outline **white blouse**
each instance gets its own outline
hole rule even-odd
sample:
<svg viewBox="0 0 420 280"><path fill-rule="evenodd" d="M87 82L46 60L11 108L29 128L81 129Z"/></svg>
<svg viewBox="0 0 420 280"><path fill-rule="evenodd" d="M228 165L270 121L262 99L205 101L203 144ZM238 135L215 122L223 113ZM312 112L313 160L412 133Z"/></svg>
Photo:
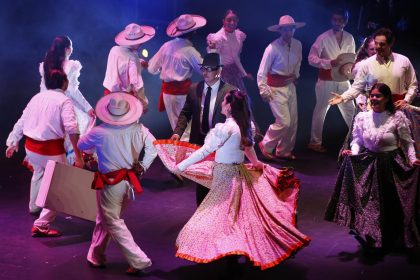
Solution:
<svg viewBox="0 0 420 280"><path fill-rule="evenodd" d="M80 83L78 79L80 75L80 73L82 66L80 62L76 60L65 60L63 63L63 69L67 76L69 82L67 90L65 91L65 95L69 97L72 101L74 106L86 113L93 108L92 107L82 94L79 89L79 85ZM43 66L44 64L42 61L39 66L39 70L41 77L40 90L41 92L47 90L45 84L44 70Z"/></svg>
<svg viewBox="0 0 420 280"><path fill-rule="evenodd" d="M395 150L400 146L407 156L411 163L416 160L416 156L408 120L402 111L396 111L393 115L387 111L381 113L377 113L372 110L365 112L360 112L355 118L353 132L353 139L351 146L352 154L357 156L362 146L373 152L385 152Z"/></svg>
<svg viewBox="0 0 420 280"><path fill-rule="evenodd" d="M218 123L206 136L204 145L199 149L193 153L186 159L177 165L180 171L184 171L189 166L203 159L212 152L216 151L215 161L218 163L231 164L236 163L238 164L244 162L244 151L240 149L241 143L241 135L239 126L236 123L233 118L227 118L224 123Z"/></svg>
<svg viewBox="0 0 420 280"><path fill-rule="evenodd" d="M246 76L247 74L240 61L240 54L242 50L244 40L246 39L246 34L238 29L231 33L225 31L223 27L216 33L210 33L207 37L207 41L215 42L215 50L207 48L207 52L211 52L215 51L220 54L221 59L221 63L224 65L236 64L241 72L241 76Z"/></svg>

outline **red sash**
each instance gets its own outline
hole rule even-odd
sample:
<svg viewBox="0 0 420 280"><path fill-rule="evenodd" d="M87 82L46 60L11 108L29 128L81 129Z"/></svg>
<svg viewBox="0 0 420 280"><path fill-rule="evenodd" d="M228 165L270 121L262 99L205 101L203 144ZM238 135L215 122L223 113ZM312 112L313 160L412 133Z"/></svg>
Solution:
<svg viewBox="0 0 420 280"><path fill-rule="evenodd" d="M189 91L190 87L192 83L190 79L188 79L184 81L178 81L166 82L162 81L162 84L161 91L158 103L158 108L159 112L161 112L165 111L165 107L163 97L163 93L173 95L187 95Z"/></svg>
<svg viewBox="0 0 420 280"><path fill-rule="evenodd" d="M328 81L332 81L331 69L319 69L318 79L319 78L321 80Z"/></svg>
<svg viewBox="0 0 420 280"><path fill-rule="evenodd" d="M267 85L271 87L282 87L287 86L290 82L286 81L291 77L278 74L272 74L268 73L267 76Z"/></svg>
<svg viewBox="0 0 420 280"><path fill-rule="evenodd" d="M35 140L27 136L26 137L25 144L25 148L29 150L38 154L50 156L57 155L65 154L64 143L64 139L57 139L42 141Z"/></svg>
<svg viewBox="0 0 420 280"><path fill-rule="evenodd" d="M127 180L133 185L134 189L137 193L141 193L142 192L142 188L138 179L134 171L132 170L125 169L121 169L119 170L114 171L104 174L103 174L99 172L95 172L94 179L92 183L92 189L101 190L104 188L104 184L111 185L115 185L122 181L123 180Z"/></svg>
<svg viewBox="0 0 420 280"><path fill-rule="evenodd" d="M391 95L393 103L397 102L395 101L403 100L405 98L405 94L393 94Z"/></svg>

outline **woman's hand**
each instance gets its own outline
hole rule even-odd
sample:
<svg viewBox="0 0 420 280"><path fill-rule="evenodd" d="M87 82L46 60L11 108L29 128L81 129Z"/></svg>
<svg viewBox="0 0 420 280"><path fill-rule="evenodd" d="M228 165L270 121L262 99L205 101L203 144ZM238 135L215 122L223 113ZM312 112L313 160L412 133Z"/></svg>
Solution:
<svg viewBox="0 0 420 280"><path fill-rule="evenodd" d="M352 155L352 151L350 150L343 150L341 154L343 156L348 156Z"/></svg>
<svg viewBox="0 0 420 280"><path fill-rule="evenodd" d="M264 163L260 162L262 161L258 161L252 164L252 165L254 169L259 171L263 170L264 166Z"/></svg>
<svg viewBox="0 0 420 280"><path fill-rule="evenodd" d="M14 145L10 146L6 149L6 156L7 158L11 158L12 157L14 152L18 152L19 149L18 146L12 146Z"/></svg>

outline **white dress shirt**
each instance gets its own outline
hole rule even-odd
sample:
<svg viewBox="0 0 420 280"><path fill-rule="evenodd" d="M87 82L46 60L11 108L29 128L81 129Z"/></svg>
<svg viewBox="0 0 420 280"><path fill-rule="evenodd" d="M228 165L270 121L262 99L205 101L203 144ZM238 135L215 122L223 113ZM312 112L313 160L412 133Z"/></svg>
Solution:
<svg viewBox="0 0 420 280"><path fill-rule="evenodd" d="M191 78L194 70L201 75L200 65L202 62L202 58L200 54L193 46L192 42L187 39L181 38L176 38L163 44L157 53L149 60L148 71L152 74L158 74L160 71L160 79L166 82L177 81L182 81Z"/></svg>
<svg viewBox="0 0 420 280"><path fill-rule="evenodd" d="M98 158L98 168L101 173L106 173L124 168L131 169L135 160L138 160L140 152L145 148L145 153L141 163L145 170L149 168L154 159L158 155L153 143L156 139L143 124L137 123L121 126L110 125L103 123L93 128L86 134L80 137L78 144L79 150L88 150L95 147Z"/></svg>
<svg viewBox="0 0 420 280"><path fill-rule="evenodd" d="M212 126L212 122L214 111L214 109L220 85L220 78L216 83L211 86L211 97L209 107L209 117L208 121L210 129ZM201 105L201 119L203 114L204 108L205 98L206 98L208 86L207 83L204 83L203 96L202 94ZM202 119L202 121L201 124L203 121Z"/></svg>
<svg viewBox="0 0 420 280"><path fill-rule="evenodd" d="M105 78L103 84L104 87L112 92L116 91L133 92L137 93L144 86L143 81L141 74L142 69L141 62L136 50L133 50L127 47L119 46L114 46L110 51L108 58L106 71Z"/></svg>
<svg viewBox="0 0 420 280"><path fill-rule="evenodd" d="M17 146L21 138L25 135L35 140L42 141L58 139L63 139L65 134L79 134L78 128L72 102L70 98L66 96L62 90L56 89L58 90L49 90L38 93L29 102L23 112L21 117L16 123L12 131L9 135L6 142L6 146Z"/></svg>

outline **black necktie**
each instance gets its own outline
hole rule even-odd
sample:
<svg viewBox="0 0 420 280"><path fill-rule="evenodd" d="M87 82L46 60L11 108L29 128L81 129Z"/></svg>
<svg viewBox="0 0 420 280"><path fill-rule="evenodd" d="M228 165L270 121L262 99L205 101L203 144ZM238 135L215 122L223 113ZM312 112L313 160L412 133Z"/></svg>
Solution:
<svg viewBox="0 0 420 280"><path fill-rule="evenodd" d="M202 132L205 134L207 134L210 128L209 127L209 111L211 96L211 92L212 88L208 86L204 104L202 119Z"/></svg>

